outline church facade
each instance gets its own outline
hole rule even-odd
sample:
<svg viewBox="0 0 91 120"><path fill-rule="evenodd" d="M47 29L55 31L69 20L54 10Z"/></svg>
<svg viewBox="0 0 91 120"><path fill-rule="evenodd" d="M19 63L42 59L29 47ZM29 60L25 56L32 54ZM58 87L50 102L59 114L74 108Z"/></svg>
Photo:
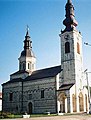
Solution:
<svg viewBox="0 0 91 120"><path fill-rule="evenodd" d="M39 70L36 70L36 58L32 50L32 42L29 34L29 30L27 29L24 42L24 49L21 53L20 57L19 58L19 70L16 72L10 75L10 80L5 83L2 84L2 93L3 97L2 108L4 112L22 113L26 112L31 114L34 113L43 113L47 112L54 113L64 113L83 112L87 112L89 108L88 99L88 93L86 87L83 86L84 78L83 66L82 45L82 38L81 33L75 28L78 24L76 20L75 19L74 11L74 7L71 0L67 0L66 7L65 5L66 13L63 23L65 25L65 29L61 31L60 35L61 45L61 65L43 69Z"/></svg>

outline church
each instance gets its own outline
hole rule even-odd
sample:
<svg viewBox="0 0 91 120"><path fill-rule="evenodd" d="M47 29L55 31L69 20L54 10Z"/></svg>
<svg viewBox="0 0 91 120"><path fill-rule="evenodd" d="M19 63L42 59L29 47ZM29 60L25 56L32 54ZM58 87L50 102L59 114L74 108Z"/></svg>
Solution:
<svg viewBox="0 0 91 120"><path fill-rule="evenodd" d="M59 34L61 45L61 61L59 66L54 66L50 68L40 69L41 70L36 70L36 57L32 49L32 42L29 34L29 30L27 29L24 42L24 48L20 55L19 59L19 70L14 73L10 75L10 80L5 83L2 84L2 95L3 99L2 104L2 108L4 112L10 112L15 114L18 113L24 113L26 112L30 114L36 114L48 112L53 113L66 113L83 112L87 112L89 108L88 99L88 93L86 87L83 85L84 81L83 63L82 46L82 37L80 32L76 28L78 24L75 18L74 12L74 8L73 4L71 0L67 0L67 2L65 8L66 13L65 15L65 19L63 20L63 24L65 27L65 29L60 31L62 32Z"/></svg>

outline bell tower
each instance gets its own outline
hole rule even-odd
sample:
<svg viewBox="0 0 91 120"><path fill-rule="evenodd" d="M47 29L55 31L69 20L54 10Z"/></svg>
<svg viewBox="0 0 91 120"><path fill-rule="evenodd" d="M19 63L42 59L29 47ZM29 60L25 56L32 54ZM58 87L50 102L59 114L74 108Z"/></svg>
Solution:
<svg viewBox="0 0 91 120"><path fill-rule="evenodd" d="M20 57L19 58L19 71L26 71L30 73L34 71L35 70L36 58L32 50L32 43L29 33L29 29L27 26L27 29L24 42L24 49L21 53Z"/></svg>
<svg viewBox="0 0 91 120"><path fill-rule="evenodd" d="M61 40L61 66L63 70L61 74L62 74L61 77L61 84L75 84L75 82L78 87L81 87L82 81L82 72L83 68L82 61L82 37L80 32L78 32L76 28L78 24L76 20L75 21L74 7L71 0L67 0L67 2L65 8L66 13L65 18L63 21L64 26L65 24L65 29L61 31L61 34L59 35Z"/></svg>

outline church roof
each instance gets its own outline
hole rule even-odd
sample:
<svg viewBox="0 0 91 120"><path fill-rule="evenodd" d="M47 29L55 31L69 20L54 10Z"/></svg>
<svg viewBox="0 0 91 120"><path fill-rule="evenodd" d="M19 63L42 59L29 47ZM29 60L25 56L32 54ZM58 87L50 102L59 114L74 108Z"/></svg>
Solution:
<svg viewBox="0 0 91 120"><path fill-rule="evenodd" d="M15 75L26 73L30 73L29 72L22 70L20 70L16 72L10 75L10 76Z"/></svg>
<svg viewBox="0 0 91 120"><path fill-rule="evenodd" d="M15 78L17 79L13 79L8 81L7 82L2 84L3 85L10 83L19 82L21 81L22 83L23 79L21 78Z"/></svg>
<svg viewBox="0 0 91 120"><path fill-rule="evenodd" d="M68 90L76 83L73 83L69 84L65 84L61 85L58 91Z"/></svg>
<svg viewBox="0 0 91 120"><path fill-rule="evenodd" d="M31 75L26 78L25 80L33 80L45 78L52 77L56 76L56 75L62 71L61 66L60 64L59 66L57 66L49 68L38 70L34 71Z"/></svg>
<svg viewBox="0 0 91 120"><path fill-rule="evenodd" d="M20 82L25 81L30 81L40 79L51 77L55 77L56 75L62 71L61 66L61 65L53 67L43 69L37 70L33 72L32 73L31 75L24 79L21 78L13 79L5 83L4 84L16 82L18 82L22 81ZM15 73L11 75L17 74L20 74L21 72L25 72L23 71L18 71ZM27 72L27 71L26 70L26 72Z"/></svg>
<svg viewBox="0 0 91 120"><path fill-rule="evenodd" d="M24 50L21 52L21 56L31 57L35 57L34 53L33 52L31 48L31 50L27 49L28 50Z"/></svg>

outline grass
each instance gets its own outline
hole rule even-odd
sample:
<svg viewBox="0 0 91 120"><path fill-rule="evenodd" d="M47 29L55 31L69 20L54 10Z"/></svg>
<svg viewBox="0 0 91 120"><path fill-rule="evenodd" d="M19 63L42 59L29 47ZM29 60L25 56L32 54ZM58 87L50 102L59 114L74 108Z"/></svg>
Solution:
<svg viewBox="0 0 91 120"><path fill-rule="evenodd" d="M57 116L57 114L49 114L51 115L45 114L32 114L31 113L30 118L37 117L48 117L51 116L49 117L53 116ZM7 118L11 119L14 118L23 118L23 115L17 114L19 115L12 114L8 114L7 117L0 117L0 119ZM62 116L67 116L78 115L82 115L82 113L73 113L75 114L67 113L69 114L65 114ZM91 114L89 114L90 115L91 117ZM86 113L86 115L87 115L87 114Z"/></svg>
<svg viewBox="0 0 91 120"><path fill-rule="evenodd" d="M1 115L3 116L0 115L0 119L3 119L6 118L4 119L9 118L9 119L16 118L23 118L23 115L17 115L13 114L9 114L6 116ZM35 117L45 117L52 116L56 116L58 114L49 114L51 115L43 114L32 114L31 113L30 118Z"/></svg>
<svg viewBox="0 0 91 120"><path fill-rule="evenodd" d="M51 115L43 114L33 114L29 116L32 117L46 117L53 116L57 116L57 114L49 114Z"/></svg>

